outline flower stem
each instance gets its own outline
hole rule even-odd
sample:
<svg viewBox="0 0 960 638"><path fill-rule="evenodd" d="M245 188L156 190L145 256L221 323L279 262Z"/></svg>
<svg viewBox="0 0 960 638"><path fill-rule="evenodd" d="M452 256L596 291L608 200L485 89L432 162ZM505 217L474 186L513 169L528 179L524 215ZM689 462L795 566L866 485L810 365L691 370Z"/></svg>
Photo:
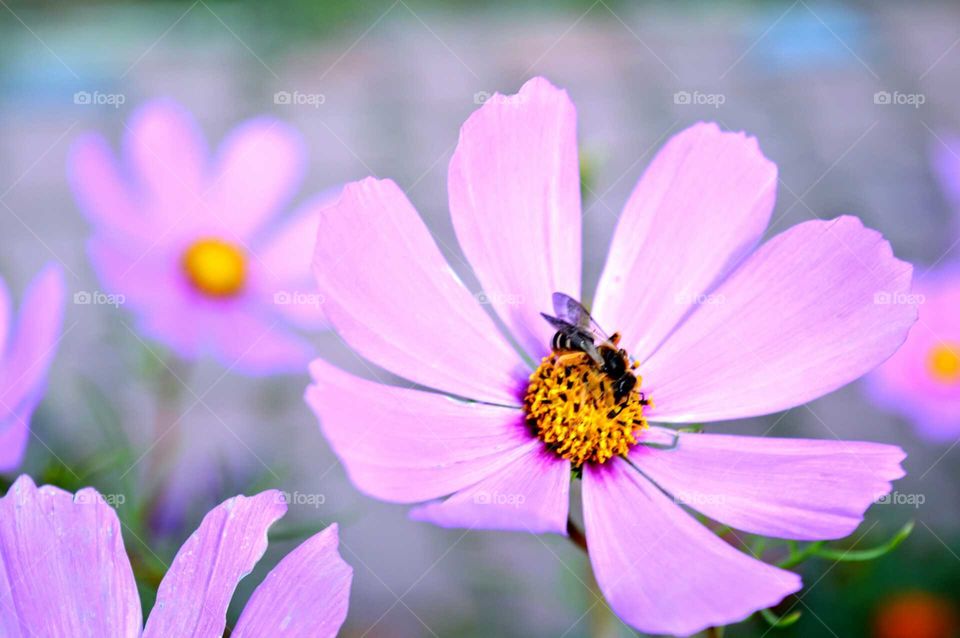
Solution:
<svg viewBox="0 0 960 638"><path fill-rule="evenodd" d="M567 532L570 539L574 544L588 554L587 540L584 532L572 521L574 520L568 518L567 525Z"/></svg>

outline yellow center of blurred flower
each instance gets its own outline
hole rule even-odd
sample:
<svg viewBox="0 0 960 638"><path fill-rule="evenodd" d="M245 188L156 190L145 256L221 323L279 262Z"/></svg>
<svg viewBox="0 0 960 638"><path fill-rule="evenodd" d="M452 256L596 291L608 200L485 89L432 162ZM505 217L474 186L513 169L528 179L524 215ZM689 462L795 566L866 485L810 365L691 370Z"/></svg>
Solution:
<svg viewBox="0 0 960 638"><path fill-rule="evenodd" d="M626 454L637 442L636 435L649 426L643 415L644 407L651 404L635 389L617 400L612 381L585 352L554 352L545 357L531 376L524 400L524 407L527 423L546 447L563 458L570 460L575 469L586 463L604 463L614 456Z"/></svg>
<svg viewBox="0 0 960 638"><path fill-rule="evenodd" d="M195 241L183 254L182 265L192 285L199 291L209 296L221 298L234 296L242 290L246 279L246 256L240 248L233 244L214 238L206 238Z"/></svg>
<svg viewBox="0 0 960 638"><path fill-rule="evenodd" d="M938 381L945 383L955 383L960 381L960 344L938 344L929 351L927 362L928 369L932 377Z"/></svg>

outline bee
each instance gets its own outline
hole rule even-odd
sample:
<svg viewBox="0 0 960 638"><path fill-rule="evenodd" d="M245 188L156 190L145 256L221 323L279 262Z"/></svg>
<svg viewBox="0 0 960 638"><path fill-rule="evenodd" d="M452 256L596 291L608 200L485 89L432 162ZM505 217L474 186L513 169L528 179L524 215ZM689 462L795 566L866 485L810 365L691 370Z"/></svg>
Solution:
<svg viewBox="0 0 960 638"><path fill-rule="evenodd" d="M551 345L554 352L582 352L588 355L602 373L611 378L615 401L619 403L633 391L638 380L631 370L631 364L627 352L619 347L620 335L616 333L609 337L579 302L563 293L556 292L551 296L556 316L540 313L557 331L553 337ZM646 405L645 398L641 392L641 402Z"/></svg>

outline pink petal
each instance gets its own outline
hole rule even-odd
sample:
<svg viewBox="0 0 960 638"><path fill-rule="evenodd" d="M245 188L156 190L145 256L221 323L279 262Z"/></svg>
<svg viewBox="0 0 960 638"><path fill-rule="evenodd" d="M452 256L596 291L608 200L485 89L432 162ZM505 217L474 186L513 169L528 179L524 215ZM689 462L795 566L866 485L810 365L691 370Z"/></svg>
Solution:
<svg viewBox="0 0 960 638"><path fill-rule="evenodd" d="M771 413L810 401L853 381L889 357L904 340L917 315L916 303L909 298L912 266L893 257L890 246L877 231L866 229L856 217L841 217L828 222L813 221L800 224L768 241L712 292L715 302L701 306L640 369L644 385L655 404L651 419L672 422L707 422Z"/></svg>
<svg viewBox="0 0 960 638"><path fill-rule="evenodd" d="M50 263L34 279L25 292L18 316L16 329L10 337L2 367L4 385L0 390L0 399L7 404L15 404L31 393L39 391L43 386L59 340L63 322L63 316L66 292L63 271L58 264Z"/></svg>
<svg viewBox="0 0 960 638"><path fill-rule="evenodd" d="M29 436L29 421L45 390L47 376L61 336L65 298L65 287L63 271L59 265L49 264L35 278L26 291L19 313L16 328L8 337L8 342L0 360L0 471L9 471L20 465ZM9 316L9 298L2 311Z"/></svg>
<svg viewBox="0 0 960 638"><path fill-rule="evenodd" d="M369 178L346 185L338 202L322 211L313 267L327 316L346 343L367 359L396 374L426 386L468 398L516 406L530 371L493 322L444 260L431 235L402 191L392 181Z"/></svg>
<svg viewBox="0 0 960 638"><path fill-rule="evenodd" d="M256 249L257 259L264 272L266 292L275 303L276 309L287 319L304 328L318 329L324 327L326 323L322 310L324 299L317 291L310 267L319 226L320 210L336 202L341 189L337 188L322 193L298 208L280 228L267 239L263 246Z"/></svg>
<svg viewBox="0 0 960 638"><path fill-rule="evenodd" d="M182 216L187 208L196 205L202 191L207 159L207 148L201 131L193 116L184 108L171 100L159 99L141 106L132 116L124 138L124 156L140 188L140 203L156 218L171 220ZM119 209L113 212L113 218L128 214L128 210ZM112 203L129 204L124 200L114 196Z"/></svg>
<svg viewBox="0 0 960 638"><path fill-rule="evenodd" d="M519 409L462 402L443 395L384 385L352 376L318 359L310 365L314 383L306 391L306 400L319 419L321 428L357 488L373 497L394 502L417 502L441 497L473 485L504 468L527 451L531 438Z"/></svg>
<svg viewBox="0 0 960 638"><path fill-rule="evenodd" d="M99 228L127 237L149 237L150 220L144 212L138 208L125 177L121 173L107 142L99 135L87 134L78 139L71 148L68 160L68 174L71 186L80 208L90 223Z"/></svg>
<svg viewBox="0 0 960 638"><path fill-rule="evenodd" d="M677 448L668 450L636 446L629 457L640 470L676 500L720 522L744 531L765 536L802 540L825 540L845 537L857 529L868 506L891 491L891 482L905 475L900 465L906 454L898 447L867 442L765 438L706 434L681 434Z"/></svg>
<svg viewBox="0 0 960 638"><path fill-rule="evenodd" d="M338 530L335 524L304 542L286 556L266 577L251 596L232 634L235 638L277 636L288 638L333 638L346 618L353 570L338 554Z"/></svg>
<svg viewBox="0 0 960 638"><path fill-rule="evenodd" d="M226 501L207 514L199 527L181 547L160 585L155 605L144 629L143 638L192 637L198 638L223 635L226 611L238 582L251 571L266 550L268 528L287 511L280 492L271 490L252 497L236 496Z"/></svg>
<svg viewBox="0 0 960 638"><path fill-rule="evenodd" d="M640 361L646 359L680 321L724 274L737 265L755 246L767 226L774 203L778 168L764 157L755 138L739 133L722 132L715 124L698 124L673 137L652 161L632 193L619 220L593 306L593 315L608 332L621 331L626 349Z"/></svg>
<svg viewBox="0 0 960 638"><path fill-rule="evenodd" d="M932 155L932 163L941 188L946 194L951 204L955 206L960 206L960 137L953 135L940 135L934 145Z"/></svg>
<svg viewBox="0 0 960 638"><path fill-rule="evenodd" d="M673 502L622 459L601 466L587 466L584 473L583 498L585 525L591 563L599 586L614 612L632 627L646 633L688 636L711 626L721 626L741 621L756 611L773 606L801 587L800 577L751 558L720 539Z"/></svg>
<svg viewBox="0 0 960 638"><path fill-rule="evenodd" d="M442 502L431 503L411 510L411 518L449 527L565 534L569 506L570 462L546 450L540 441L532 440L524 454L499 471L473 486L462 490Z"/></svg>
<svg viewBox="0 0 960 638"><path fill-rule="evenodd" d="M8 341L13 325L13 320L12 313L13 305L8 287L2 277L0 277L0 361L2 361L8 347Z"/></svg>
<svg viewBox="0 0 960 638"><path fill-rule="evenodd" d="M0 502L0 635L11 638L27 638L37 636L103 636L133 638L139 635L141 624L140 603L132 570L124 549L120 524L115 513L100 494L91 488L81 490L75 496L52 486L37 487L26 475L19 477Z"/></svg>
<svg viewBox="0 0 960 638"><path fill-rule="evenodd" d="M235 372L252 376L266 376L285 373L304 373L314 353L313 347L306 341L287 328L281 319L265 316L262 311L248 304L225 308L218 312L211 312L206 315L208 334L215 356L225 368Z"/></svg>
<svg viewBox="0 0 960 638"><path fill-rule="evenodd" d="M494 95L463 124L457 149L450 163L448 176L450 209L457 237L491 304L526 351L536 360L547 353L553 331L538 313L552 311L551 294L556 290L580 297L581 236L580 185L577 148L575 108L565 92L558 89L541 77L527 81L516 96Z"/></svg>
<svg viewBox="0 0 960 638"><path fill-rule="evenodd" d="M891 357L865 377L866 387L872 400L886 410L901 414L912 422L922 436L933 441L954 441L960 433L960 383L940 380L931 373L929 358L935 348L960 344L960 323L957 319L956 310L960 305L960 264L951 264L923 274L915 281L912 292L921 302L918 321L910 331L905 342Z"/></svg>
<svg viewBox="0 0 960 638"><path fill-rule="evenodd" d="M18 469L23 460L30 435L29 424L33 413L42 398L42 394L38 393L25 399L15 406L8 406L0 404L0 472L8 472Z"/></svg>
<svg viewBox="0 0 960 638"><path fill-rule="evenodd" d="M263 117L246 122L232 131L220 148L210 188L209 201L222 217L227 231L240 238L249 237L269 219L279 213L295 192L302 178L306 162L306 152L302 140L295 129L275 119Z"/></svg>

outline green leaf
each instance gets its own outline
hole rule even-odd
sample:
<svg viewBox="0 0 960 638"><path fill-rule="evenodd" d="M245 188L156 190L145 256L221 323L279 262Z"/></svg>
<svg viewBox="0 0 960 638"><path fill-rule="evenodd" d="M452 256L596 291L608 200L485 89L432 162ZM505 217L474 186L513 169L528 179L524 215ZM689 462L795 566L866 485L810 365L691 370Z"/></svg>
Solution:
<svg viewBox="0 0 960 638"><path fill-rule="evenodd" d="M883 556L892 551L902 543L912 532L915 525L914 521L909 521L892 537L886 543L874 548L863 550L844 550L825 548L820 548L815 552L818 557L845 562L854 562L874 560Z"/></svg>
<svg viewBox="0 0 960 638"><path fill-rule="evenodd" d="M786 628L796 623L801 617L801 611L795 610L782 617L778 616L769 609L764 609L759 612L763 618L771 627L780 628Z"/></svg>

